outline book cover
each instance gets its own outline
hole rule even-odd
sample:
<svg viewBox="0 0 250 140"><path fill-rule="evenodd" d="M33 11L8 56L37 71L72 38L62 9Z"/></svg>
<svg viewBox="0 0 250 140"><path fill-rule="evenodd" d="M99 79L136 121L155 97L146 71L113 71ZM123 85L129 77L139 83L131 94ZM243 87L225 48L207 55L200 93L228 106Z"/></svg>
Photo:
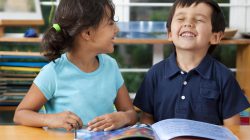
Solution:
<svg viewBox="0 0 250 140"><path fill-rule="evenodd" d="M152 140L154 139L154 135L152 130L151 127L143 124L136 124L138 125L131 126L111 131L100 131L96 132L88 131L87 129L83 129L77 130L76 137L75 139L78 140L120 140L131 139L148 140Z"/></svg>
<svg viewBox="0 0 250 140"><path fill-rule="evenodd" d="M83 129L77 130L76 135L76 140L138 140L144 139L147 140L153 139L160 140L170 140L170 139L182 137L187 138L196 138L214 140L238 140L238 138L228 129L222 126L196 121L184 119L166 119L153 124L151 126L143 124L140 124L111 131L106 131L92 132L85 129Z"/></svg>

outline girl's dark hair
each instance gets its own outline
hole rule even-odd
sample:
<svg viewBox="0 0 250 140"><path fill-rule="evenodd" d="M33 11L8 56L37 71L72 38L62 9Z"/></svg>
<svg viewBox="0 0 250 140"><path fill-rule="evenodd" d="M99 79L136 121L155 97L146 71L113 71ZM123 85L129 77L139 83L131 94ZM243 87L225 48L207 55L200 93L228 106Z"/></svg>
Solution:
<svg viewBox="0 0 250 140"><path fill-rule="evenodd" d="M61 31L57 31L52 27L47 30L44 35L42 41L42 48L44 52L44 56L48 58L48 60L53 61L58 58L64 53L71 48L75 37L77 35L82 31L90 27L94 27L94 28L98 27L103 18L107 16L114 21L114 16L115 12L113 3L109 0L61 0L56 12L53 23L59 24ZM110 10L110 14L107 13L107 10Z"/></svg>
<svg viewBox="0 0 250 140"><path fill-rule="evenodd" d="M171 26L172 20L176 10L176 7L188 7L194 4L197 5L201 3L204 3L210 5L213 11L212 12L211 18L212 30L213 33L220 32L224 32L226 24L225 25L225 20L224 15L221 9L218 4L213 0L176 0L170 12L170 14L167 21L167 29L169 33L171 30ZM211 52L215 49L216 45L211 45L208 51L208 53L213 53Z"/></svg>

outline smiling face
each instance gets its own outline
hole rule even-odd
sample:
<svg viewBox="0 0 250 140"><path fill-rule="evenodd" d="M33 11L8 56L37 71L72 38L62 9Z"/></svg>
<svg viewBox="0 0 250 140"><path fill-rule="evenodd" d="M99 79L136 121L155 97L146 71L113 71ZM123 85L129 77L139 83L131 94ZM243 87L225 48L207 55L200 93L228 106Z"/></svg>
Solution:
<svg viewBox="0 0 250 140"><path fill-rule="evenodd" d="M217 44L218 38L218 33L212 33L212 24L211 19L212 13L212 9L208 4L202 3L198 3L200 4L192 4L191 6L187 7L176 7L175 13L174 13L171 25L171 29L169 33L169 37L173 42L176 48L176 51L180 50L197 51L201 51L206 53L208 49L211 44Z"/></svg>
<svg viewBox="0 0 250 140"><path fill-rule="evenodd" d="M104 53L112 53L114 50L114 39L119 29L115 22L111 13L111 10L107 7L106 7L104 16L102 20L100 22L97 27L94 26L82 31L81 35L83 39L85 41L84 43L88 50L97 54Z"/></svg>
<svg viewBox="0 0 250 140"><path fill-rule="evenodd" d="M112 53L114 50L114 39L116 35L119 30L119 29L116 24L112 19L107 16L106 15L98 27L99 28L95 29L93 37L93 40L92 40L95 47L99 53Z"/></svg>

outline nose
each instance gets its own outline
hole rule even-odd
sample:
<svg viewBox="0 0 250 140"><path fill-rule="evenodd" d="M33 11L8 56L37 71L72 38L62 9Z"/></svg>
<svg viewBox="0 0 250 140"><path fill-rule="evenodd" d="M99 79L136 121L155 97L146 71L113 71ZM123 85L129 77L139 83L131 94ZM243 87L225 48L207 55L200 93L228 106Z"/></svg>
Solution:
<svg viewBox="0 0 250 140"><path fill-rule="evenodd" d="M184 23L184 27L192 27L192 24L187 24L189 23L185 24Z"/></svg>
<svg viewBox="0 0 250 140"><path fill-rule="evenodd" d="M186 21L182 24L185 24L182 26L186 27L189 27L190 28L194 26L193 22L195 22L191 19L186 19L188 20L184 20Z"/></svg>
<svg viewBox="0 0 250 140"><path fill-rule="evenodd" d="M120 30L118 26L117 25L116 23L115 26L115 33L118 33Z"/></svg>

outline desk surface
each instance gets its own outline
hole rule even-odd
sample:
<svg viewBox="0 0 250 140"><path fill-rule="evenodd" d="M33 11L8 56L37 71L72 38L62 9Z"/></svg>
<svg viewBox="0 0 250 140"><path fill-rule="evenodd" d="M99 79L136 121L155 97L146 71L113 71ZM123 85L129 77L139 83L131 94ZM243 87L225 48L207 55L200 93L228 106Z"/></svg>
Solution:
<svg viewBox="0 0 250 140"><path fill-rule="evenodd" d="M49 140L53 140L57 139L64 140L73 140L73 133L65 132L61 132L49 130L45 130L40 128L27 127L23 126L7 125L1 125L0 128L0 139L3 140L16 140L14 139L23 140L45 140L43 139ZM250 140L250 127L249 125L247 126L232 126L228 128L240 139L238 140Z"/></svg>
<svg viewBox="0 0 250 140"><path fill-rule="evenodd" d="M66 132L62 132L49 130L45 130L41 128L36 128L23 126L9 125L1 125L0 128L0 140L46 140L72 140L74 139L73 134L73 133Z"/></svg>

